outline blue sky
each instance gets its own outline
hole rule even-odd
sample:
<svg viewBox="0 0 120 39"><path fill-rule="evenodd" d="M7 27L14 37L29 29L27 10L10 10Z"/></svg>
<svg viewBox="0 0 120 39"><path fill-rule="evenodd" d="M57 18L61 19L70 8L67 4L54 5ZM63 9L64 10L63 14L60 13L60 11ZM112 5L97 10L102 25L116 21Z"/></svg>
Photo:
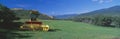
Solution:
<svg viewBox="0 0 120 39"><path fill-rule="evenodd" d="M88 12L100 9L107 8L118 5L120 5L120 0L0 0L0 3L10 8L19 8L30 9L37 10L42 13L49 15L56 15L71 14L79 14Z"/></svg>

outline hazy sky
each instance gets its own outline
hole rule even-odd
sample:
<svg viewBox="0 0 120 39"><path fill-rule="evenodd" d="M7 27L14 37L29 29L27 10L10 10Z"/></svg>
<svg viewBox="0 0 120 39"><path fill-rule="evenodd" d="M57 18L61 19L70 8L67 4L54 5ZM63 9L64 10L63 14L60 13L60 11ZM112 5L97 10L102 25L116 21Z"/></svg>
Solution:
<svg viewBox="0 0 120 39"><path fill-rule="evenodd" d="M48 15L55 15L70 14L78 14L92 11L105 8L111 7L116 5L120 5L120 0L0 0L0 3L10 8L18 8L31 9L38 10L38 11Z"/></svg>

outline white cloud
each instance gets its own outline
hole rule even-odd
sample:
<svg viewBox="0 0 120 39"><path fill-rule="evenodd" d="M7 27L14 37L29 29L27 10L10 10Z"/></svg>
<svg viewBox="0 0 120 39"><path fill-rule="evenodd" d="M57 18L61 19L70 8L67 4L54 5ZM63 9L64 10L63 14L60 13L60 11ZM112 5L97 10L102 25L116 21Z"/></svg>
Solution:
<svg viewBox="0 0 120 39"><path fill-rule="evenodd" d="M112 0L92 0L93 2L104 3L108 3L114 1Z"/></svg>
<svg viewBox="0 0 120 39"><path fill-rule="evenodd" d="M29 5L25 4L16 4L16 6L21 7L29 7Z"/></svg>

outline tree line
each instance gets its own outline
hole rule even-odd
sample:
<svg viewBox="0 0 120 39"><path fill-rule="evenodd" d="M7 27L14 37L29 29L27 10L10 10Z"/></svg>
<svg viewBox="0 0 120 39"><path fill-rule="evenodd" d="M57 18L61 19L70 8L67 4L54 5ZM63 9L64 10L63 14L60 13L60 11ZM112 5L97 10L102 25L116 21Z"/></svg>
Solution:
<svg viewBox="0 0 120 39"><path fill-rule="evenodd" d="M85 16L77 17L71 20L73 20L79 22L83 22L92 24L104 26L111 27L120 27L120 16L115 16L103 15L96 15L92 16Z"/></svg>
<svg viewBox="0 0 120 39"><path fill-rule="evenodd" d="M1 4L0 5L0 39L16 39L18 37L19 38L28 37L32 37L28 35L23 35L19 33L14 33L17 32L19 30L19 26L23 23L19 22L14 22L14 20L19 20L20 18L16 16L16 14L8 8L5 6Z"/></svg>

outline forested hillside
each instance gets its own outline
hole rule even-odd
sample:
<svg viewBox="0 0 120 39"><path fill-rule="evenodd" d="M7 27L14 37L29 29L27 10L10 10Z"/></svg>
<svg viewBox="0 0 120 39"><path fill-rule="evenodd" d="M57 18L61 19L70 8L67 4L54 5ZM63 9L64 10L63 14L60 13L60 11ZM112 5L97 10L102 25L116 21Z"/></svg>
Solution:
<svg viewBox="0 0 120 39"><path fill-rule="evenodd" d="M83 14L77 15L79 16L72 17L73 20L79 22L77 21L82 22L89 23L97 25L107 26L116 27L120 27L120 6L114 6L112 7L103 9L97 10Z"/></svg>
<svg viewBox="0 0 120 39"><path fill-rule="evenodd" d="M16 17L19 17L23 19L29 19L30 17L30 11L31 11L33 10L28 10L16 8L12 8L14 9L10 9L18 16ZM53 17L51 16L45 15L47 14L43 14L39 12L37 12L39 13L39 17L37 18L42 19L53 19Z"/></svg>

